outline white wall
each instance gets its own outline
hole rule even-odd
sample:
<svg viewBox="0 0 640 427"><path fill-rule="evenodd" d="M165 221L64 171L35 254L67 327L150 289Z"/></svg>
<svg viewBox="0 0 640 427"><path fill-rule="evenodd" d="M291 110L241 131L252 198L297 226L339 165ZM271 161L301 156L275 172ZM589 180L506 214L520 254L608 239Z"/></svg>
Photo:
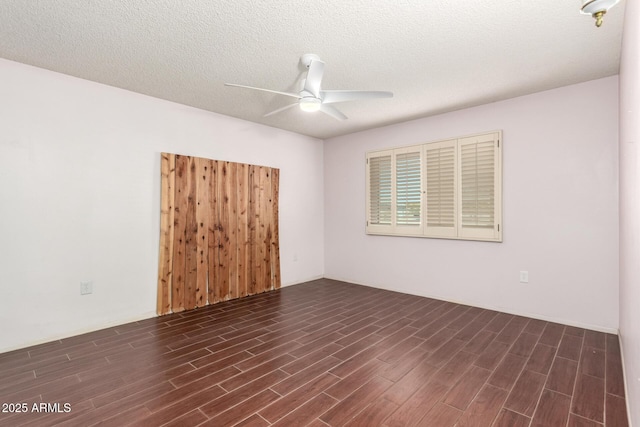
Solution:
<svg viewBox="0 0 640 427"><path fill-rule="evenodd" d="M618 151L618 80L616 76L419 120L325 140L325 276L331 278L484 307L606 331L615 332L618 326ZM497 243L365 235L365 153L370 150L415 144L488 131L503 129L503 167L504 243ZM519 284L519 270L529 270L530 284Z"/></svg>
<svg viewBox="0 0 640 427"><path fill-rule="evenodd" d="M191 108L5 60L0 60L0 325L0 352L81 332L155 315L160 196L160 155L163 151L281 168L280 205L280 232L282 279L284 286L323 276L323 148L320 140ZM80 281L94 281L93 295L80 296Z"/></svg>
<svg viewBox="0 0 640 427"><path fill-rule="evenodd" d="M638 0L627 0L626 6L620 75L620 331L627 388L627 403L629 407L630 419L633 425L640 426L640 147L640 6Z"/></svg>

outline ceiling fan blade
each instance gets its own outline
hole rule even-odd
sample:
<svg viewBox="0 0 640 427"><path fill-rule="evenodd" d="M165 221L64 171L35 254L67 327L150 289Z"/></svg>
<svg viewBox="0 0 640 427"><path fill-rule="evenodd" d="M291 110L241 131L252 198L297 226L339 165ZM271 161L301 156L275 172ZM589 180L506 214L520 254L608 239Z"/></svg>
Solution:
<svg viewBox="0 0 640 427"><path fill-rule="evenodd" d="M275 114L279 113L293 107L298 106L298 103L295 103L288 105L275 110L268 113L263 116L264 117L268 117Z"/></svg>
<svg viewBox="0 0 640 427"><path fill-rule="evenodd" d="M251 89L261 91L278 94L293 97L299 99L302 97L297 94L291 93L278 91L267 89L248 86L244 85L225 83L225 86L237 87Z"/></svg>
<svg viewBox="0 0 640 427"><path fill-rule="evenodd" d="M309 70L305 81L304 90L312 94L318 99L320 92L320 87L323 75L324 69L324 62L317 60L312 60L309 66Z"/></svg>
<svg viewBox="0 0 640 427"><path fill-rule="evenodd" d="M347 116L336 108L332 106L328 105L322 104L320 110L321 111L326 114L336 119L341 120L346 120Z"/></svg>
<svg viewBox="0 0 640 427"><path fill-rule="evenodd" d="M328 90L324 91L321 91L321 97L323 101L323 104L327 104L341 102L364 99L387 98L393 97L393 93L384 91L369 91L347 90Z"/></svg>

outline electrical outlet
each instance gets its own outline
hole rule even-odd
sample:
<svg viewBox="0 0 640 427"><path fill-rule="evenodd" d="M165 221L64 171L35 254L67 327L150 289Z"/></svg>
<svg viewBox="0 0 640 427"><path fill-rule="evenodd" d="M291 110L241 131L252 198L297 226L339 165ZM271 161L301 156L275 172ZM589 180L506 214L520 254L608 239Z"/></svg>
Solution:
<svg viewBox="0 0 640 427"><path fill-rule="evenodd" d="M85 295L92 294L93 290L93 284L90 280L86 282L81 282L80 285L80 293L81 295Z"/></svg>
<svg viewBox="0 0 640 427"><path fill-rule="evenodd" d="M520 271L520 283L528 283L529 281L529 276L528 271Z"/></svg>

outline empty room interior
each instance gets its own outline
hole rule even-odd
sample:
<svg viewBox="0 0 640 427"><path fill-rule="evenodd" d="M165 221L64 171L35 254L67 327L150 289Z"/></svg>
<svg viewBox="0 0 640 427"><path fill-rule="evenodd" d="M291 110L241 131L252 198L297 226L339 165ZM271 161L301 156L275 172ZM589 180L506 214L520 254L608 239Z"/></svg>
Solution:
<svg viewBox="0 0 640 427"><path fill-rule="evenodd" d="M517 426L640 426L640 3L636 0L450 2L216 1L102 2L5 0L0 7L0 425L15 426Z"/></svg>

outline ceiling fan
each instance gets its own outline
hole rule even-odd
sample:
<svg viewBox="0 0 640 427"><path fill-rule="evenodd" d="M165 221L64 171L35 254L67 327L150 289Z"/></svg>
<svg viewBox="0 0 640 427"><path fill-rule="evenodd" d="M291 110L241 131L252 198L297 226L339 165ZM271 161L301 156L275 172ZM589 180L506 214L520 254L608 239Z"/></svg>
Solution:
<svg viewBox="0 0 640 427"><path fill-rule="evenodd" d="M322 90L321 85L324 69L324 63L316 54L306 54L301 57L301 62L308 70L306 77L301 83L301 90L297 93L285 92L236 84L225 83L226 86L238 87L256 90L288 96L298 99L297 102L275 110L263 115L267 117L282 112L297 105L302 110L308 112L320 111L336 119L341 120L347 119L346 115L332 105L332 104L341 102L364 99L385 98L392 98L394 93L383 91L339 90Z"/></svg>

